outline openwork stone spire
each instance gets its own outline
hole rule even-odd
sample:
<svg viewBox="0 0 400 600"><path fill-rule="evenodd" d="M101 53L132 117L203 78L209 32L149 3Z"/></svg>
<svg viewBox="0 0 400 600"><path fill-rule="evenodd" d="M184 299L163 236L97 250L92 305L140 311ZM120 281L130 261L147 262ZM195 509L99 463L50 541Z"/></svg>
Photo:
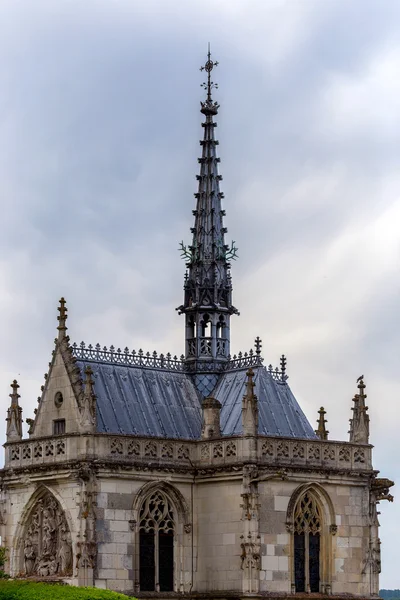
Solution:
<svg viewBox="0 0 400 600"><path fill-rule="evenodd" d="M350 442L369 444L369 416L367 412L368 408L365 403L367 396L364 392L366 387L364 382L363 375L357 379L359 393L355 395L353 399L354 405L352 409L353 415L350 421Z"/></svg>
<svg viewBox="0 0 400 600"><path fill-rule="evenodd" d="M11 385L12 389L12 393L10 394L11 402L9 409L8 407L6 422L7 420L7 427L6 434L7 442L21 440L22 438L22 409L19 405L19 401L20 396L18 393L19 385L15 379Z"/></svg>
<svg viewBox="0 0 400 600"><path fill-rule="evenodd" d="M216 152L218 141L213 137L216 124L212 119L217 115L219 106L212 98L212 90L218 87L211 79L211 73L218 63L212 61L210 50L206 64L200 68L207 73L207 80L203 85L207 93L205 101L201 103L201 113L206 117L203 123L204 137L200 143L202 147L202 156L199 160L198 191L195 195L197 202L196 208L193 212L195 219L192 230L193 238L191 246L181 245L182 257L186 259L187 271L184 284L184 304L177 309L186 315L186 345L185 360L194 372L216 373L227 360L230 353L230 315L239 312L232 304L232 286L229 272L230 268L229 261L237 257L237 250L232 242L231 246L225 245L225 235L227 231L223 223L224 212L221 205L223 196L219 186L222 179L218 172L219 159Z"/></svg>

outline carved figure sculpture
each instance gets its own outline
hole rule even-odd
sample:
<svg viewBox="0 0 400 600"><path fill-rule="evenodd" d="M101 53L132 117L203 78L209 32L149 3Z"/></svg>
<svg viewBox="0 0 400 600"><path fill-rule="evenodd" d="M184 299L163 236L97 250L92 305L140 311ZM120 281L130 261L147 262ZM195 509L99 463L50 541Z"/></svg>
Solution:
<svg viewBox="0 0 400 600"><path fill-rule="evenodd" d="M27 576L30 576L33 572L35 564L36 554L35 556L35 551L33 547L31 538L27 537L24 548L24 554L25 572Z"/></svg>
<svg viewBox="0 0 400 600"><path fill-rule="evenodd" d="M59 559L60 573L64 574L69 572L72 566L72 551L71 542L69 538L69 535L67 531L63 531L61 534L61 539L59 553Z"/></svg>
<svg viewBox="0 0 400 600"><path fill-rule="evenodd" d="M26 576L37 575L44 577L72 574L72 550L70 534L64 513L59 504L50 493L46 493L40 500L34 508L28 521L26 529L26 540L24 546L24 563Z"/></svg>

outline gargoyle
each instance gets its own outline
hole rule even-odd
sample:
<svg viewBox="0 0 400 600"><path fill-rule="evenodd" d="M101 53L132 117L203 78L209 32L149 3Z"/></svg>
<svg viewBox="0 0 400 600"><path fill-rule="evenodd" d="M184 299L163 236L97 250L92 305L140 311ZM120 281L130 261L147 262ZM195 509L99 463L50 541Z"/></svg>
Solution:
<svg viewBox="0 0 400 600"><path fill-rule="evenodd" d="M389 493L389 489L394 486L394 482L389 479L385 478L374 478L371 483L371 490L376 494L376 498L378 502L382 500L387 500L392 503L395 497Z"/></svg>

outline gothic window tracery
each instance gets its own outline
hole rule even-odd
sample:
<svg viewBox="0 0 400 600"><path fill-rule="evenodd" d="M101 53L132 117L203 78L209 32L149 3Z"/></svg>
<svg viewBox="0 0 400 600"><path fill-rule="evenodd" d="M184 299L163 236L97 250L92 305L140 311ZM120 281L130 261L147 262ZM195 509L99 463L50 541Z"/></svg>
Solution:
<svg viewBox="0 0 400 600"><path fill-rule="evenodd" d="M174 543L175 521L173 508L168 498L160 491L156 491L146 499L142 505L140 512L139 537L139 574L141 591L174 591Z"/></svg>
<svg viewBox="0 0 400 600"><path fill-rule="evenodd" d="M295 592L320 592L320 554L322 523L322 515L320 507L313 494L309 490L298 500L294 514L294 566Z"/></svg>

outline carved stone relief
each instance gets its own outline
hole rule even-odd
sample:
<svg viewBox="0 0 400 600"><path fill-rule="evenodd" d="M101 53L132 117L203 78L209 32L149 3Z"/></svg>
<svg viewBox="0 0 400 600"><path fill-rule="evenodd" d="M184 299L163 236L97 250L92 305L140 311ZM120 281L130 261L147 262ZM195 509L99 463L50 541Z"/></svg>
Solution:
<svg viewBox="0 0 400 600"><path fill-rule="evenodd" d="M259 590L259 572L261 564L260 549L261 549L260 536L255 533L248 532L247 536L241 535L241 568L244 572L244 577L243 581L244 591L248 593L257 593Z"/></svg>
<svg viewBox="0 0 400 600"><path fill-rule="evenodd" d="M64 513L56 499L49 492L39 500L32 513L27 524L24 540L24 569L27 576L36 575L44 577L59 575L70 575L72 571L72 550L70 533Z"/></svg>
<svg viewBox="0 0 400 600"><path fill-rule="evenodd" d="M84 468L81 478L80 507L79 515L80 523L80 529L79 540L76 546L76 566L78 570L93 569L96 563L97 550L96 535L96 514L94 509L96 493L96 480L89 468ZM94 585L89 580L84 585Z"/></svg>
<svg viewBox="0 0 400 600"><path fill-rule="evenodd" d="M264 442L262 446L262 456L266 456L271 457L274 455L274 448L272 442L268 441L269 442Z"/></svg>

